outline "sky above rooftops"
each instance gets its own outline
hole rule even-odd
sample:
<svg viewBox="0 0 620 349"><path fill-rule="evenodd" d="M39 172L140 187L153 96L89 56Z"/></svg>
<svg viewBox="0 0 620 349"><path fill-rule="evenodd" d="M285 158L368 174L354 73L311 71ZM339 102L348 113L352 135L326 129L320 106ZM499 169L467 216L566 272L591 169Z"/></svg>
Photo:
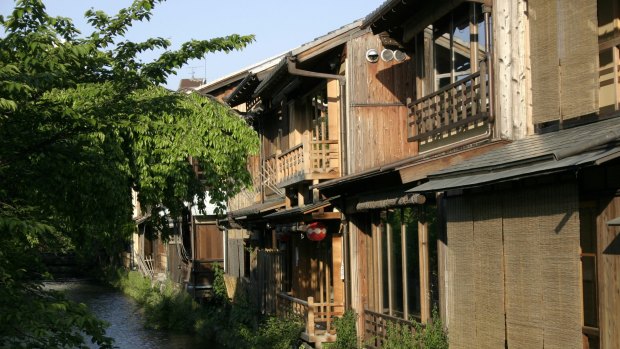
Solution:
<svg viewBox="0 0 620 349"><path fill-rule="evenodd" d="M195 60L179 70L177 75L169 77L166 87L177 90L181 78L207 79L207 82L213 81L261 61L284 53L327 33L366 16L382 4L384 0L321 0L307 1L285 0L238 0L218 1L196 0L169 0L156 6L150 22L140 23L131 28L125 38L134 41L141 41L151 37L162 37L172 41L172 49L178 48L182 43L192 39L206 39L228 35L233 33L243 35L252 34L256 35L256 41L242 51L209 54L202 60ZM84 12L91 8L102 10L111 15L132 3L128 0L43 0L50 15L72 18L77 27L85 34L91 33L91 29L84 18ZM0 14L7 16L11 11L15 2L8 0L0 0ZM156 57L157 53L147 53L141 56L144 61L150 61Z"/></svg>

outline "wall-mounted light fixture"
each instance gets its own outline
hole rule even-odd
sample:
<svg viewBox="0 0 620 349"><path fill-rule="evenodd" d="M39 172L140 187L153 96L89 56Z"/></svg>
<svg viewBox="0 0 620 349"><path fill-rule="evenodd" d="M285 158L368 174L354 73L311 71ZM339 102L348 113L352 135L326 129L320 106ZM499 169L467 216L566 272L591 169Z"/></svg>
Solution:
<svg viewBox="0 0 620 349"><path fill-rule="evenodd" d="M379 54L377 50L375 49L368 49L366 52L366 58L368 62L372 63L376 63L379 59Z"/></svg>

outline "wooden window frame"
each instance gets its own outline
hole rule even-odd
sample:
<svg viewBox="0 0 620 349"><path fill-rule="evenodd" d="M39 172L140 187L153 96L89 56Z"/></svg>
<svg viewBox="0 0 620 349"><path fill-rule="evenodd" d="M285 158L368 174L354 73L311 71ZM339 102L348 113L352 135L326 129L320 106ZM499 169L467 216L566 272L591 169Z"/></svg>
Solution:
<svg viewBox="0 0 620 349"><path fill-rule="evenodd" d="M394 254L393 227L387 222L387 208L373 214L372 231L372 263L369 270L374 276L374 283L370 285L374 299L374 312L400 318L409 321L411 317L419 321L426 321L428 314L428 308L423 306L426 291L423 285L424 274L428 272L428 263L421 265L420 261L409 260L410 255L406 252L408 239L407 228L404 217L404 207L392 208L398 211L400 218L400 238L401 248L399 252L401 256L401 271L402 285L397 285L393 276L397 270L393 256ZM409 285L407 270L408 263L414 263L419 269L419 285L420 313L410 314L409 309L409 294L415 289L415 285ZM412 224L418 224L418 245L427 244L426 231L426 224L416 219ZM402 287L402 312L395 307L397 301L394 297L396 287ZM387 297L387 309L385 305L386 295ZM387 273L382 272L387 267ZM420 249L417 256L420 257ZM387 256L383 256L384 250ZM387 290L384 289L387 282ZM401 314L396 314L397 310ZM387 291L387 295L383 292Z"/></svg>
<svg viewBox="0 0 620 349"><path fill-rule="evenodd" d="M582 332L584 336L584 343L591 337L596 338L596 341L600 341L600 333L599 294L598 296L599 289L598 262L599 258L600 258L597 245L598 233L596 223L596 215L597 203L594 201L582 201L580 204L580 219L582 220L586 217L582 214L586 210L592 211L592 215L590 218L594 220L593 228L589 233L593 235L589 238L593 239L594 248L594 252L583 252L583 247L580 240L580 267L582 296L582 310L584 313L582 328ZM584 258L593 258L594 264L594 276L593 280L594 286L594 307L596 318L596 326L586 325L585 322L585 306L584 273L583 269L584 265ZM580 228L580 239L585 232L582 225Z"/></svg>

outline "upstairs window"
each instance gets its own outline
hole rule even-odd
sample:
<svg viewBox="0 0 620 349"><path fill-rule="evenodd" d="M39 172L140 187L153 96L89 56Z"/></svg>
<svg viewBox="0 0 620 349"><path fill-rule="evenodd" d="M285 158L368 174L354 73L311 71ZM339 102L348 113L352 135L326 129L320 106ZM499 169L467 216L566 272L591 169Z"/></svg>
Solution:
<svg viewBox="0 0 620 349"><path fill-rule="evenodd" d="M599 60L599 111L601 115L610 114L620 110L620 4L615 0L598 0L598 12L597 10L598 24Z"/></svg>
<svg viewBox="0 0 620 349"><path fill-rule="evenodd" d="M434 76L435 74L434 90L438 90L460 80L479 70L479 61L485 59L486 55L485 45L486 41L487 23L485 23L481 4L468 3L461 6L433 25Z"/></svg>

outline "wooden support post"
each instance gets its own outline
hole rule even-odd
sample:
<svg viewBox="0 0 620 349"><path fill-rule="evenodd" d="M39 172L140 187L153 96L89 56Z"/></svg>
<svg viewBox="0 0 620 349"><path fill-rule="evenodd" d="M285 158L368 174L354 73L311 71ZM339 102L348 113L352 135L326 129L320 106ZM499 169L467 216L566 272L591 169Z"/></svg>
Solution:
<svg viewBox="0 0 620 349"><path fill-rule="evenodd" d="M274 160L275 165L274 172L275 177L273 181L273 183L277 185L283 178L281 173L283 169L283 163L282 165L280 156L282 152L279 148L277 151L276 149L275 162Z"/></svg>
<svg viewBox="0 0 620 349"><path fill-rule="evenodd" d="M312 202L315 203L319 202L320 200L319 190L315 188L316 189L312 189ZM312 185L314 186L318 184L319 184L319 180L315 179L312 181Z"/></svg>
<svg viewBox="0 0 620 349"><path fill-rule="evenodd" d="M331 306L332 302L331 295L330 278L331 280L331 268L329 262L326 257L326 262L324 266L325 274L325 296L322 302L323 306L322 307L321 312L325 318L327 330L329 332L330 328Z"/></svg>
<svg viewBox="0 0 620 349"><path fill-rule="evenodd" d="M302 149L302 168L304 174L308 174L313 173L314 162L313 153L312 148L313 146L309 139L311 137L311 133L305 132L305 134Z"/></svg>
<svg viewBox="0 0 620 349"><path fill-rule="evenodd" d="M377 276L377 280L375 286L379 292L376 292L377 298L377 312L383 313L384 309L383 290L383 262L382 253L383 233L381 228L379 224L375 224L373 228L375 236L376 236L375 253L374 255L377 256L377 260L375 264L375 275Z"/></svg>
<svg viewBox="0 0 620 349"><path fill-rule="evenodd" d="M408 291L407 262L407 229L404 218L404 210L401 210L401 251L402 261L401 265L402 277L402 286L403 308L404 318L408 320L409 318Z"/></svg>
<svg viewBox="0 0 620 349"><path fill-rule="evenodd" d="M315 326L314 321L315 323L314 304L314 297L309 297L307 298L308 308L306 330L308 334L310 337L314 336Z"/></svg>
<svg viewBox="0 0 620 349"><path fill-rule="evenodd" d="M340 138L341 124L340 126L341 114L340 116L341 111L340 84L338 80L330 80L327 82L328 118L328 137L325 139L334 140L339 140L339 144L341 142ZM337 145L326 145L330 148L328 152L332 152L336 151L337 155L336 158L330 159L327 168L330 169L339 168L341 163L341 156L340 152L331 148L340 149ZM339 173L341 173L342 169L339 169Z"/></svg>
<svg viewBox="0 0 620 349"><path fill-rule="evenodd" d="M393 263L393 240L392 238L393 234L391 225L386 222L385 225L387 229L387 235L386 239L387 245L387 253L388 285L388 306L389 310L388 312L390 316L393 316L394 304L394 279L393 272L395 269Z"/></svg>
<svg viewBox="0 0 620 349"><path fill-rule="evenodd" d="M342 263L344 262L343 255L343 236L340 234L333 234L332 237L332 261L333 269L332 276L333 292L334 296L333 301L336 304L344 304L344 283L341 277L341 273Z"/></svg>
<svg viewBox="0 0 620 349"><path fill-rule="evenodd" d="M419 252L420 280L420 290L421 312L421 319L422 323L427 323L430 318L430 292L429 269L428 242L428 222L418 221L418 228Z"/></svg>
<svg viewBox="0 0 620 349"><path fill-rule="evenodd" d="M297 187L297 205L300 207L305 205L304 188L305 187L301 182Z"/></svg>

